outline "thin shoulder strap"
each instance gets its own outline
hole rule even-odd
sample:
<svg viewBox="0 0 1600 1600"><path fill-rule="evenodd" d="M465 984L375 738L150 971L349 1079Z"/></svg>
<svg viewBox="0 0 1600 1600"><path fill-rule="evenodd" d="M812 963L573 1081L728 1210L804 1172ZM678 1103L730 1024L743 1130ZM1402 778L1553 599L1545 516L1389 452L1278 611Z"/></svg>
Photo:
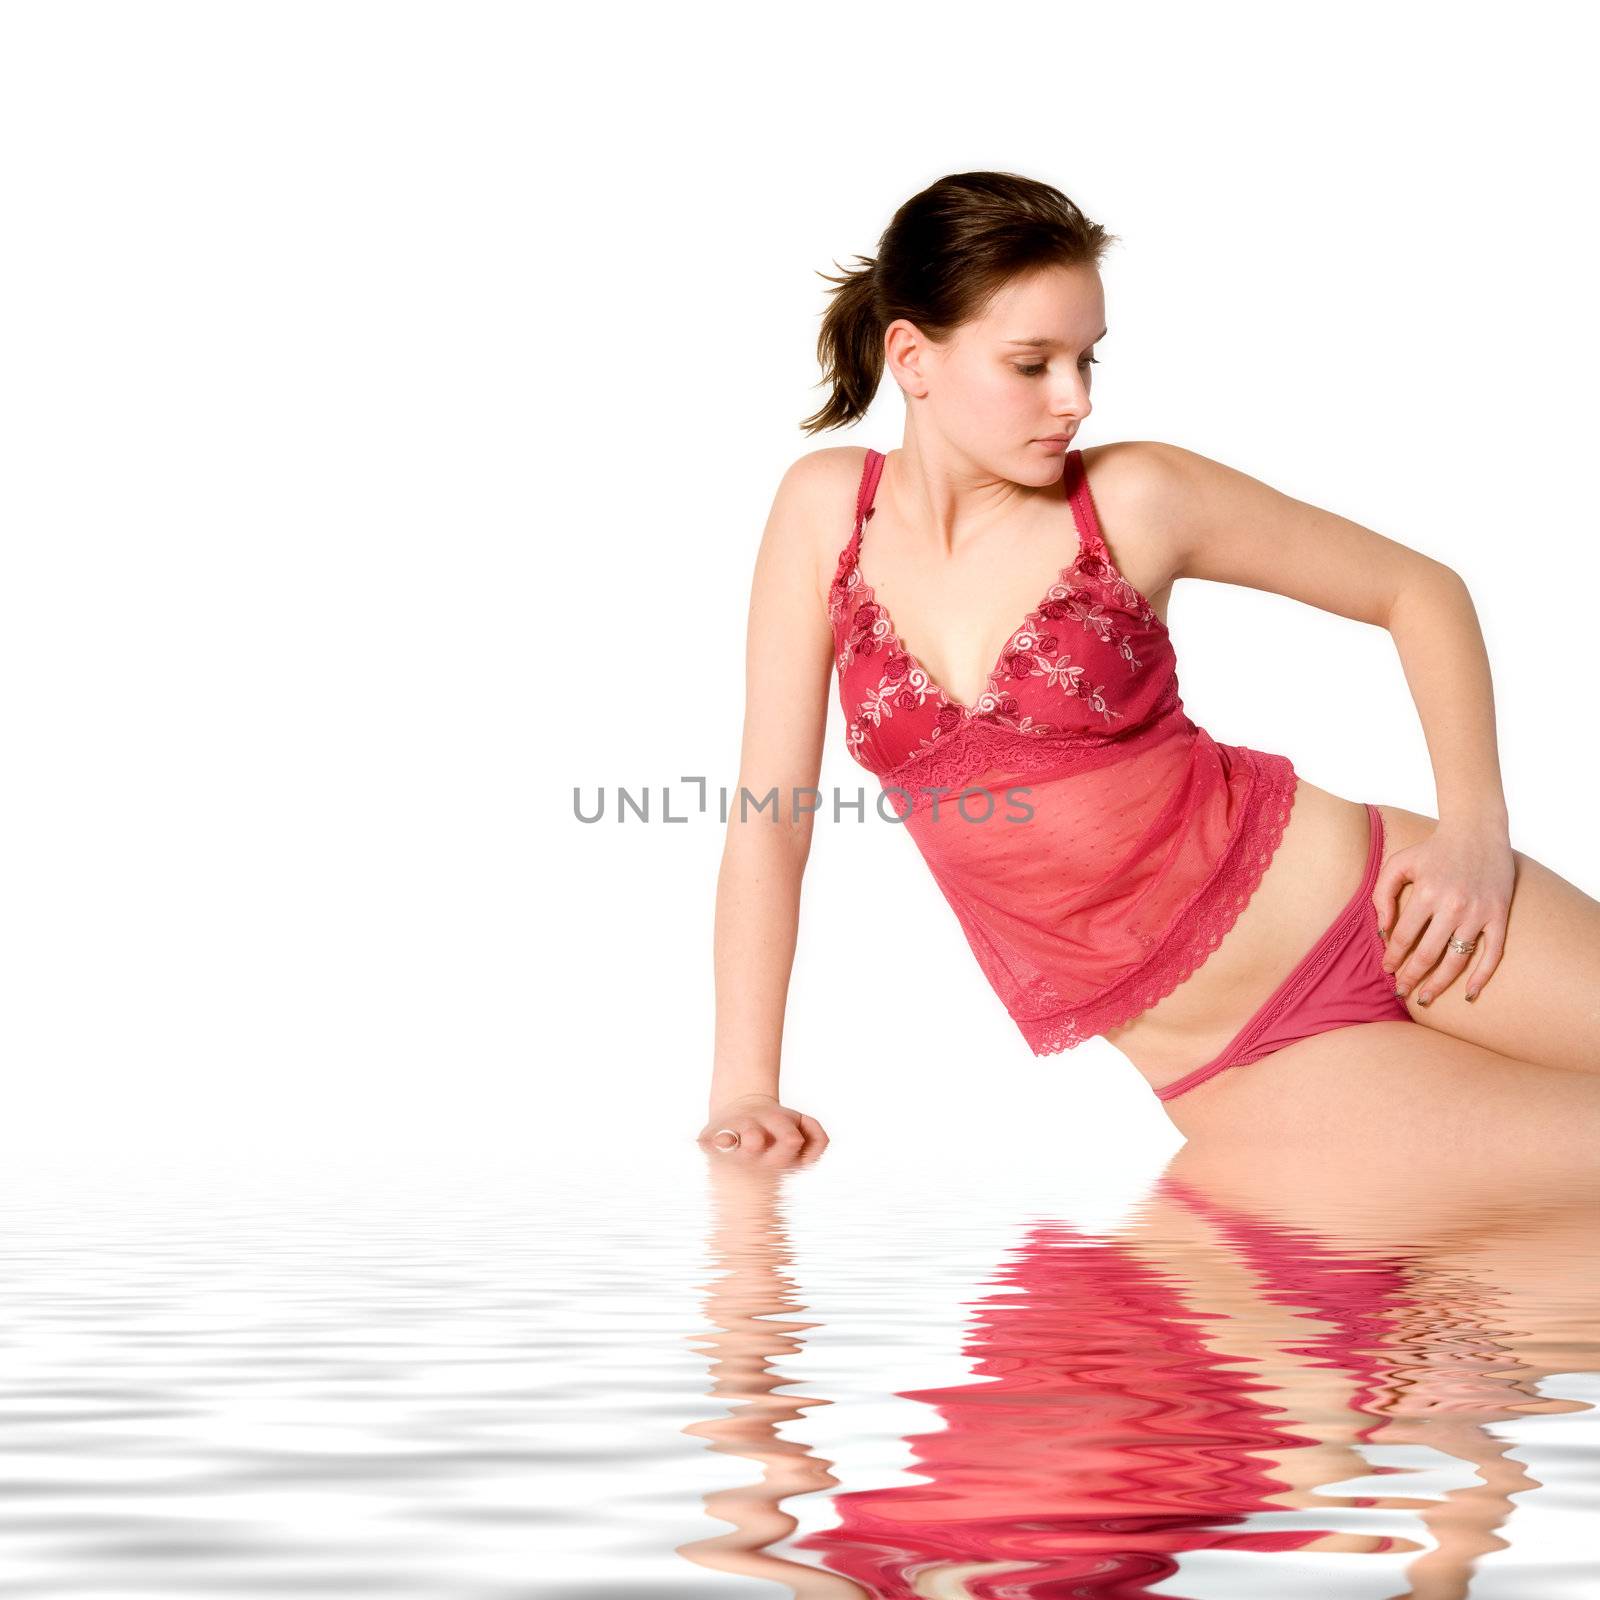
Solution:
<svg viewBox="0 0 1600 1600"><path fill-rule="evenodd" d="M1081 449L1073 449L1068 454L1065 475L1074 516L1085 548L1104 549L1104 541L1090 491Z"/></svg>
<svg viewBox="0 0 1600 1600"><path fill-rule="evenodd" d="M856 556L866 521L874 513L873 499L886 457L881 453L868 447L858 490L855 518L851 535L838 560L835 576L835 584L842 580Z"/></svg>
<svg viewBox="0 0 1600 1600"><path fill-rule="evenodd" d="M866 454L861 482L859 487L855 521L855 537L859 538L866 519L873 513L873 500L886 457L883 454L869 447Z"/></svg>

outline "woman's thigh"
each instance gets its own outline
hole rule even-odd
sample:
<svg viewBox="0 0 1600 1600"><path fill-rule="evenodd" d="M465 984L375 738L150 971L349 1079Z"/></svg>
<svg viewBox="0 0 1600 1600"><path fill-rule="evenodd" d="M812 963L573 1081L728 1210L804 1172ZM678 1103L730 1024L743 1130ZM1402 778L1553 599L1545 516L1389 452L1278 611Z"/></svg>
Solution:
<svg viewBox="0 0 1600 1600"><path fill-rule="evenodd" d="M1490 1113L1507 1112L1522 1136L1501 1146L1475 1091L1478 1113L1446 1143L1384 1135L1375 1144L1366 1135L1374 1111L1386 1130L1391 1114L1381 1085L1366 1086L1368 1119L1353 1118L1343 1097L1332 1113L1346 1129L1360 1123L1355 1141L1310 1143L1295 1134L1257 1139L1239 1096L1229 1123L1221 1100L1213 1101L1209 1136L1191 1137L1176 1151L1165 1173L1214 1203L1275 1230L1278 1236L1347 1258L1404 1263L1414 1280L1395 1334L1403 1342L1405 1317L1468 1330L1487 1307L1486 1337L1522 1367L1489 1373L1479 1399L1492 1400L1494 1387L1507 1378L1522 1384L1551 1373L1594 1369L1594 1329L1600 1321L1600 1159L1582 1148L1585 1125L1593 1139L1593 1080L1552 1068L1484 1062L1479 1048L1399 1023L1369 1024L1371 1031L1409 1031L1423 1041L1424 1074L1462 1069L1476 1092L1488 1082ZM1424 1080L1418 1108L1416 1070L1403 1059L1389 1065L1400 1109L1412 1102L1412 1123L1431 1130L1441 1125L1430 1104L1439 1091ZM1526 1139L1553 1116L1577 1108L1579 1133L1549 1160ZM1550 1079L1557 1089L1548 1106L1539 1105Z"/></svg>
<svg viewBox="0 0 1600 1600"><path fill-rule="evenodd" d="M1588 1180L1600 1159L1600 1077L1514 1059L1443 1031L1395 1019L1332 1029L1292 1043L1251 1064L1232 1067L1162 1106L1175 1126L1190 1139L1226 1142L1228 1150L1255 1164L1272 1163L1288 1182L1317 1162L1349 1181L1353 1161L1364 1172L1405 1173L1418 1185L1506 1181Z"/></svg>
<svg viewBox="0 0 1600 1600"><path fill-rule="evenodd" d="M1429 1028L1527 1062L1600 1074L1600 903L1525 853L1514 850L1515 878L1502 959L1474 1002L1464 1000L1474 957L1460 976L1421 1006L1416 996L1435 985L1417 983L1403 1001L1413 1019ZM1379 804L1385 827L1385 860L1396 851L1427 838L1438 824L1433 817ZM1399 904L1403 908L1412 888L1403 884Z"/></svg>
<svg viewBox="0 0 1600 1600"><path fill-rule="evenodd" d="M1343 1082L1375 1096L1362 1108L1335 1080L1331 1124L1307 1125L1327 1087L1311 1082L1291 1114L1283 1098L1293 1087L1241 1076L1273 1064L1273 1056L1231 1071L1164 1107L1190 1136L1174 1153L1165 1173L1229 1209L1327 1239L1348 1252L1386 1255L1397 1249L1438 1252L1509 1233L1521 1237L1533 1224L1582 1214L1600 1249L1600 1155L1583 1147L1580 1127L1575 1158L1552 1166L1536 1148L1495 1145L1477 1092L1479 1111L1449 1145L1415 1134L1438 1126L1430 1096L1442 1094L1441 1076L1463 1067L1469 1084L1483 1085L1512 1102L1511 1116L1539 1123L1543 1114L1521 1092L1524 1083L1560 1079L1556 1108L1593 1116L1594 1090L1575 1075L1513 1061L1483 1062L1480 1048L1395 1021L1344 1030L1358 1044L1369 1033L1373 1050ZM1386 1073L1396 1090L1393 1109L1372 1079ZM1424 1059L1419 1070L1405 1054L1416 1043ZM1323 1078L1341 1065L1331 1046ZM1238 1093L1221 1092L1230 1076ZM1383 1035L1411 1035L1390 1045Z"/></svg>

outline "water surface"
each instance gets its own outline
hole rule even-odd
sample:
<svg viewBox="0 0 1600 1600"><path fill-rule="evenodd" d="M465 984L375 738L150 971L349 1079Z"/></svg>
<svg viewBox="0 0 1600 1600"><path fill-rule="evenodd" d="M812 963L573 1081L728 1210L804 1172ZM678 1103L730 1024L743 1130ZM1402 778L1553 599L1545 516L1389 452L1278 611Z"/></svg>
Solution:
<svg viewBox="0 0 1600 1600"><path fill-rule="evenodd" d="M1584 1537L1598 1479L1595 1204L1536 1189L1396 1209L1369 1177L1337 1205L1224 1184L1190 1153L1144 1174L1031 1164L976 1151L954 1171L837 1146L799 1167L730 1162L683 1143L646 1159L216 1162L149 1170L10 1169L0 1193L4 1259L0 1563L6 1596L355 1595L466 1597L835 1596L1471 1596L1555 1600L1595 1593L1600 1574Z"/></svg>

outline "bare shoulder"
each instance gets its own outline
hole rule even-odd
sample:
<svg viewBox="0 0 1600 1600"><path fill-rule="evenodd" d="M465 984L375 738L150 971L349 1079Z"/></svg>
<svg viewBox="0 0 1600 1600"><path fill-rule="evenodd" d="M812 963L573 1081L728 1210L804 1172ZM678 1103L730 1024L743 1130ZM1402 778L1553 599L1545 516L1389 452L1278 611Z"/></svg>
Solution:
<svg viewBox="0 0 1600 1600"><path fill-rule="evenodd" d="M794 460L784 472L776 494L769 526L814 576L815 593L824 608L839 556L852 534L852 512L866 454L863 446L827 446L805 453Z"/></svg>
<svg viewBox="0 0 1600 1600"><path fill-rule="evenodd" d="M1103 536L1120 571L1161 610L1163 593L1182 572L1186 539L1182 509L1192 480L1186 459L1191 453L1162 441L1132 440L1082 447L1083 466Z"/></svg>
<svg viewBox="0 0 1600 1600"><path fill-rule="evenodd" d="M1447 570L1443 564L1336 513L1299 500L1244 471L1181 446L1163 442L1133 441L1084 450L1085 467L1113 557L1131 581L1155 601L1156 591L1181 576L1233 584L1277 593L1355 620L1386 626L1402 589L1428 575Z"/></svg>
<svg viewBox="0 0 1600 1600"><path fill-rule="evenodd" d="M823 511L839 498L841 491L846 491L844 516L846 540L849 534L850 511L857 483L861 475L866 455L865 446L824 446L797 457L786 470L781 485L782 490L815 511Z"/></svg>

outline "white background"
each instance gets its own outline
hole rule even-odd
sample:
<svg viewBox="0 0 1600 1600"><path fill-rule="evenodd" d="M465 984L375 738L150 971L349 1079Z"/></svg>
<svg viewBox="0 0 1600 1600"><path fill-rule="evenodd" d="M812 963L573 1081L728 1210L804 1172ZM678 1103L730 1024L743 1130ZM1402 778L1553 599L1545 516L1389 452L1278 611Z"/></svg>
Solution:
<svg viewBox="0 0 1600 1600"><path fill-rule="evenodd" d="M1513 844L1596 893L1590 665L1596 573L1593 43L1570 7L1213 5L796 8L276 5L8 6L0 23L0 311L3 1014L7 1152L489 1145L559 1163L693 1139L712 1064L711 916L723 830L683 779L736 784L750 570L777 480L796 454L831 443L900 444L904 408L891 381L858 429L807 440L824 273L871 253L894 208L945 172L997 167L1055 183L1122 240L1104 263L1109 325L1084 444L1152 437L1199 451L1446 561L1469 581L1491 651ZM1066 1127L1154 1147L1174 1138L1145 1086L1105 1041L1036 1061L988 988L914 847L891 823L818 822L790 1003L783 1094L841 1136L927 1149L994 1135L1044 1148ZM1217 738L1288 754L1307 780L1346 796L1436 812L1424 740L1388 635L1269 593L1184 582L1170 607L1186 709ZM671 789L683 826L577 822L572 791ZM846 755L834 704L822 785L876 786Z"/></svg>

